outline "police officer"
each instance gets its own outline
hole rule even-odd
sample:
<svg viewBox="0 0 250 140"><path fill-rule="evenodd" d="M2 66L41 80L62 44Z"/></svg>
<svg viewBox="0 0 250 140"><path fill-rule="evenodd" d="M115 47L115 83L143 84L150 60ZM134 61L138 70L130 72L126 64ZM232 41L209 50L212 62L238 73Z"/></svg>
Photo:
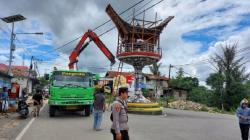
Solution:
<svg viewBox="0 0 250 140"><path fill-rule="evenodd" d="M119 90L118 94L119 94L118 98L114 102L112 108L113 121L111 129L111 133L113 134L113 140L129 140L129 133L128 135L129 128L127 123L128 123L127 105L128 92L128 88L124 87L120 87Z"/></svg>

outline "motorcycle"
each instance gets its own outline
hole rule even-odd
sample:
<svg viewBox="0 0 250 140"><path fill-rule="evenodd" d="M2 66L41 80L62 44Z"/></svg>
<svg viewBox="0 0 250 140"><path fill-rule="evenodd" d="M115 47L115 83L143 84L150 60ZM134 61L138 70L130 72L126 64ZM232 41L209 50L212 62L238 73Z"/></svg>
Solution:
<svg viewBox="0 0 250 140"><path fill-rule="evenodd" d="M17 112L19 113L22 118L27 118L27 117L29 113L29 108L28 108L29 106L26 102L27 98L20 98L18 102L18 107Z"/></svg>

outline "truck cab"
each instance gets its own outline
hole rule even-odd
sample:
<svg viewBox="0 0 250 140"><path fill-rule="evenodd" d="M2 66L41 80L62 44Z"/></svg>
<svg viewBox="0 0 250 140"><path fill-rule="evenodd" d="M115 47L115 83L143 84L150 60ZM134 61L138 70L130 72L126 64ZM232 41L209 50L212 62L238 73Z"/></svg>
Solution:
<svg viewBox="0 0 250 140"><path fill-rule="evenodd" d="M53 71L50 77L49 96L49 102L48 100L49 108L49 114L51 117L55 116L56 111L68 110L71 111L84 111L85 115L85 116L89 116L91 111L90 109L93 102L94 87L93 84L93 74L92 74L88 72L75 71L71 70L56 70L54 71Z"/></svg>

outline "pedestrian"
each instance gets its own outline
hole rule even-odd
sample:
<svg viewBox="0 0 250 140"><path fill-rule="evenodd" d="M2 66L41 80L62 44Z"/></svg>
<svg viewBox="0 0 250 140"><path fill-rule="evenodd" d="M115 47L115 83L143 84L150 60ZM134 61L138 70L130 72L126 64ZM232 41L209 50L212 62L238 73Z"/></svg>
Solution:
<svg viewBox="0 0 250 140"><path fill-rule="evenodd" d="M93 106L94 110L93 114L94 118L94 122L93 129L97 131L98 131L102 130L100 128L102 120L103 114L104 113L106 108L105 101L104 91L103 88L99 88L97 89L96 90L94 96L94 104Z"/></svg>
<svg viewBox="0 0 250 140"><path fill-rule="evenodd" d="M5 114L7 118L8 116L7 112L8 108L8 99L9 101L8 95L8 91L7 87L3 87L3 91L1 96L2 104L2 108L1 106L2 110L2 115Z"/></svg>
<svg viewBox="0 0 250 140"><path fill-rule="evenodd" d="M250 109L248 107L248 101L247 99L243 99L240 104L240 107L237 108L237 110L236 114L239 119L239 125L240 127L242 140L248 140L249 135L249 131L250 117Z"/></svg>
<svg viewBox="0 0 250 140"><path fill-rule="evenodd" d="M39 115L40 109L43 104L43 98L41 92L41 90L37 89L35 94L34 94L32 98L34 102L34 111L33 109L34 117L40 116Z"/></svg>
<svg viewBox="0 0 250 140"><path fill-rule="evenodd" d="M114 102L112 106L112 110L111 119L113 122L111 128L111 132L113 135L113 140L129 140L129 133L128 135L129 128L127 123L128 123L127 105L128 92L128 88L124 87L120 87L118 93L119 96L118 97Z"/></svg>

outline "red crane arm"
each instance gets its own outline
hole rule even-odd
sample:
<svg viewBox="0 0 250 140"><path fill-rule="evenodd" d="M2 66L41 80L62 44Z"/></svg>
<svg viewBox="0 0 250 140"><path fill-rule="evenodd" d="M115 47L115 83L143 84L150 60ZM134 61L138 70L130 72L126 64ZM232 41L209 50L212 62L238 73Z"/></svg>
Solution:
<svg viewBox="0 0 250 140"><path fill-rule="evenodd" d="M69 57L69 61L70 61L68 65L69 67L69 69L74 69L74 64L78 61L77 58L80 54L88 45L91 41L95 41L94 42L97 46L111 62L111 64L112 66L115 62L115 58L114 56L103 43L99 38L93 31L89 30L83 35L83 36L79 42L76 47L70 55ZM89 42L88 40L88 42L84 44L85 41L89 36L90 40Z"/></svg>

